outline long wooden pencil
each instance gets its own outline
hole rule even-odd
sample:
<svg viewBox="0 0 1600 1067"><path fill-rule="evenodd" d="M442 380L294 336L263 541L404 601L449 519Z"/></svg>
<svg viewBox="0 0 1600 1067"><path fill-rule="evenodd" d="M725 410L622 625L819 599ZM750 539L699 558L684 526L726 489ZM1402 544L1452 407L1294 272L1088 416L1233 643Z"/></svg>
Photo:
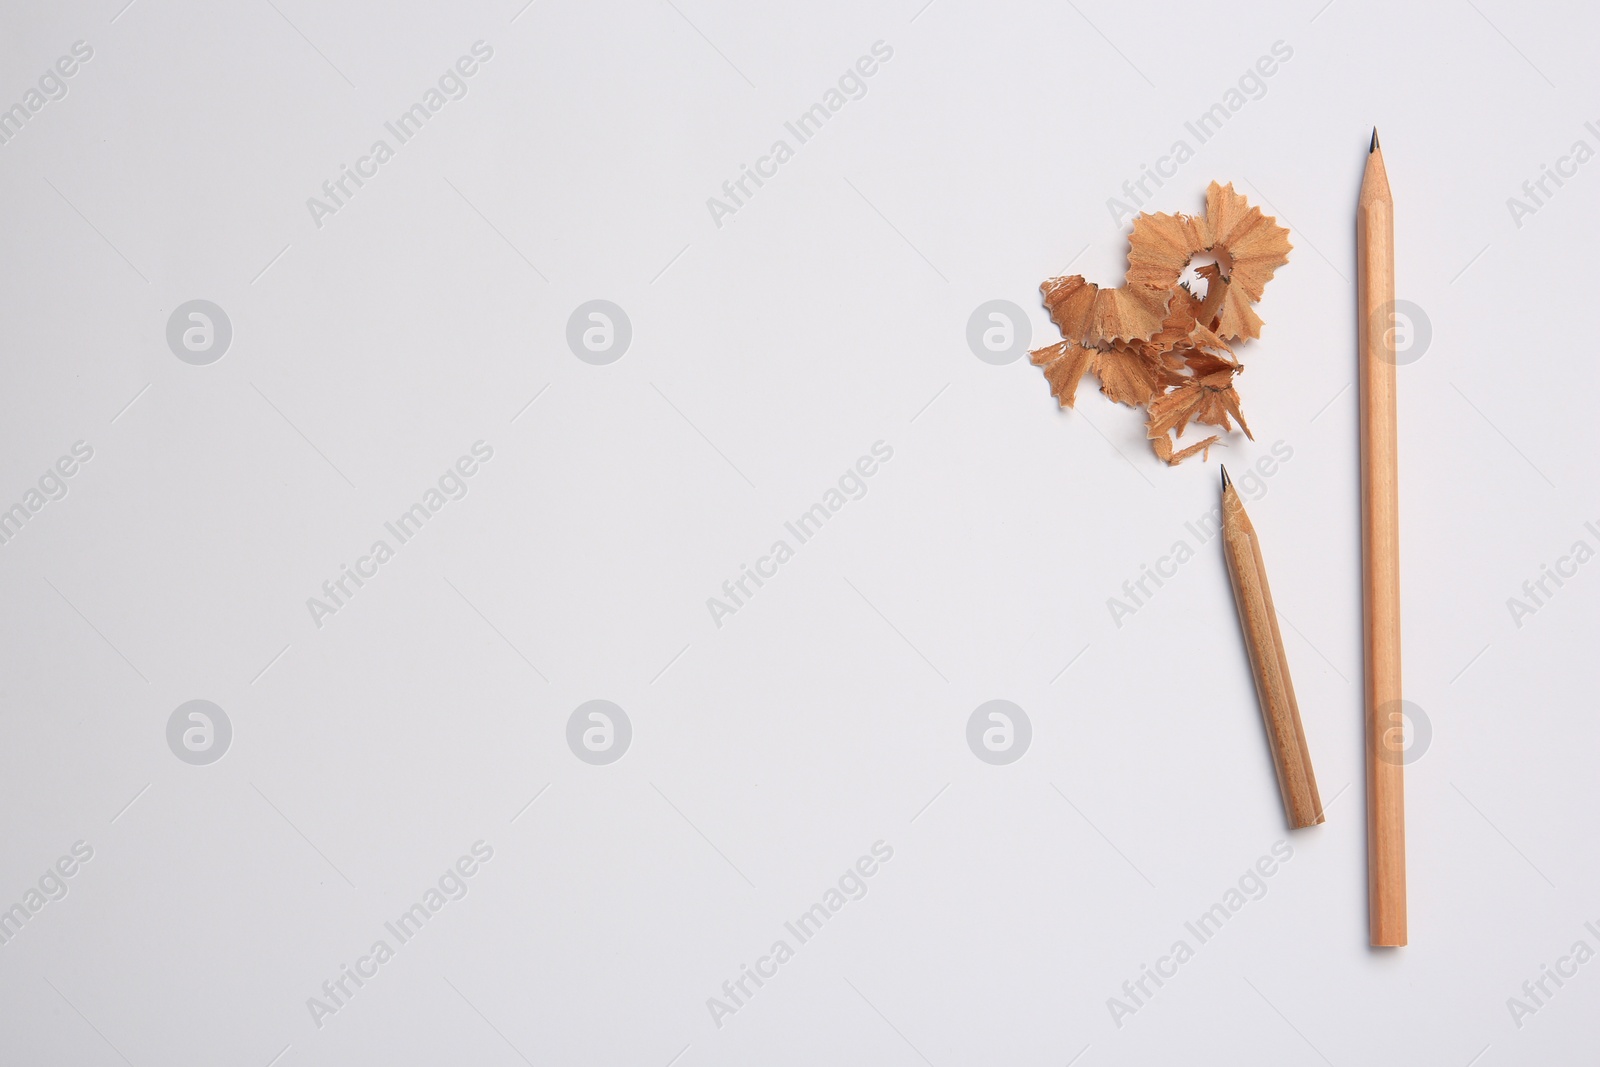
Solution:
<svg viewBox="0 0 1600 1067"><path fill-rule="evenodd" d="M1282 797L1290 826L1297 829L1324 822L1324 813L1318 793L1258 537L1224 466L1222 470L1222 536L1224 553Z"/></svg>
<svg viewBox="0 0 1600 1067"><path fill-rule="evenodd" d="M1358 202L1357 219L1358 267L1358 312L1361 448L1362 531L1370 944L1377 946L1407 945L1407 914L1403 766L1399 751L1388 742L1390 730L1399 725L1402 694L1401 669L1396 372L1393 332L1394 293L1393 201L1378 137L1374 130Z"/></svg>

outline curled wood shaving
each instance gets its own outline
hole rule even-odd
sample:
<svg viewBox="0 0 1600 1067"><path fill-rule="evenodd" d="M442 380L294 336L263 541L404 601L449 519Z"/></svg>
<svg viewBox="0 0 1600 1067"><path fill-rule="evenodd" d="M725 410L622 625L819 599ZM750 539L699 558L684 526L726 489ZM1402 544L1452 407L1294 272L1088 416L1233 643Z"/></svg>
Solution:
<svg viewBox="0 0 1600 1067"><path fill-rule="evenodd" d="M1148 404L1162 390L1167 372L1158 354L1143 352L1138 347L1127 346L1096 352L1092 364L1092 370L1101 383L1101 392L1114 401L1136 407Z"/></svg>
<svg viewBox="0 0 1600 1067"><path fill-rule="evenodd" d="M1246 436L1254 439L1239 409L1238 396L1232 385L1233 368L1215 373L1187 378L1183 383L1149 402L1147 432L1151 439L1165 439L1169 433L1181 436L1189 420L1219 427L1225 431L1232 431L1229 416L1237 420Z"/></svg>
<svg viewBox="0 0 1600 1067"><path fill-rule="evenodd" d="M1180 449L1176 440L1191 422L1232 432L1234 420L1245 435L1254 439L1241 411L1234 378L1243 370L1229 343L1259 337L1263 323L1253 307L1291 250L1287 231L1229 186L1209 184L1204 216L1143 213L1134 221L1125 283L1118 288L1102 288L1078 275L1050 278L1041 285L1042 299L1065 340L1030 353L1062 407L1074 407L1079 382L1090 372L1099 380L1101 392L1115 402L1148 409L1147 432L1156 455L1171 466L1199 453L1205 459L1220 434ZM1204 297L1197 297L1181 278L1195 258L1206 254L1216 261L1194 268L1206 285Z"/></svg>
<svg viewBox="0 0 1600 1067"><path fill-rule="evenodd" d="M1203 461L1209 458L1209 448L1218 443L1220 439L1216 434L1174 453L1170 439L1164 436L1152 439L1152 446L1157 455L1170 466L1176 466L1185 459L1198 453L1205 453L1201 456Z"/></svg>
<svg viewBox="0 0 1600 1067"><path fill-rule="evenodd" d="M1030 352L1031 361L1042 368L1055 396L1062 407L1073 407L1079 382L1088 371L1095 351L1069 341L1063 341L1056 344Z"/></svg>
<svg viewBox="0 0 1600 1067"><path fill-rule="evenodd" d="M1262 214L1259 208L1249 206L1245 197L1235 192L1231 184L1221 188L1213 181L1207 190L1207 218L1212 231L1212 248L1224 251L1231 263L1230 284L1242 288L1252 304L1260 301L1266 283L1271 280L1277 268L1286 264L1290 248L1287 229L1278 226L1274 218Z"/></svg>
<svg viewBox="0 0 1600 1067"><path fill-rule="evenodd" d="M1122 342L1149 338L1160 329L1172 293L1143 288L1122 287L1107 290L1087 281L1080 275L1048 279L1041 287L1045 303L1065 339L1081 344L1097 347L1107 347Z"/></svg>

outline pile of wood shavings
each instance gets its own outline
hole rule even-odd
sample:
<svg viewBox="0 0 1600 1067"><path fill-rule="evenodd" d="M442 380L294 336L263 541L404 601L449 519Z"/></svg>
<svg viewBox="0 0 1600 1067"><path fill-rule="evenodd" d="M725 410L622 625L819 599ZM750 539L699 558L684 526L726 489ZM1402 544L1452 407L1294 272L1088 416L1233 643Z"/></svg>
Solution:
<svg viewBox="0 0 1600 1067"><path fill-rule="evenodd" d="M1061 407L1073 407L1079 382L1090 371L1100 380L1100 391L1114 401L1148 410L1147 434L1158 457L1173 466L1220 441L1217 434L1178 450L1175 444L1190 421L1232 431L1231 418L1252 441L1233 381L1242 370L1230 343L1259 337L1263 322L1251 307L1262 298L1265 284L1289 258L1288 231L1228 186L1210 183L1204 216L1141 213L1133 224L1126 281L1121 288L1104 289L1078 275L1048 279L1041 286L1044 302L1065 340L1030 353L1031 362L1041 367ZM1195 268L1206 284L1204 297L1196 297L1181 277L1193 258L1210 254L1217 262Z"/></svg>

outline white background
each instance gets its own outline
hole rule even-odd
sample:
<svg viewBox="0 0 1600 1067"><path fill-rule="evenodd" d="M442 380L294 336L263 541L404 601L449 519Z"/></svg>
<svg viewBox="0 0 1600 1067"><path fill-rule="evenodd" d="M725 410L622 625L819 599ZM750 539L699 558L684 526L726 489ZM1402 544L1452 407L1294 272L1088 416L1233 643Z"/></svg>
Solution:
<svg viewBox="0 0 1600 1067"><path fill-rule="evenodd" d="M1575 4L968 4L717 5L701 0L424 4L77 0L8 10L0 40L0 107L16 102L79 39L95 54L0 153L0 505L10 507L79 439L95 456L0 552L0 907L16 902L76 840L95 855L0 953L0 1059L9 1064L646 1064L1573 1063L1595 1050L1600 963L1588 963L1518 1029L1506 1001L1600 922L1593 653L1600 564L1590 563L1518 627L1506 602L1600 521L1593 461L1593 284L1600 164L1592 161L1517 226L1505 202L1581 138L1595 149L1594 13ZM1147 451L1140 415L1083 386L1076 411L1058 411L1037 368L980 362L964 339L972 309L997 297L1028 308L1035 346L1056 340L1036 285L1067 267L1116 285L1127 246L1105 203L1181 137L1198 150L1146 207L1197 212L1209 180L1228 181L1292 229L1293 258L1268 287L1240 389L1256 438L1168 470ZM1380 128L1396 200L1399 288L1431 321L1432 346L1400 371L1406 690L1432 729L1407 775L1411 946L1366 947L1354 313L1353 208L1372 124ZM1218 456L1239 471L1281 441L1294 452L1249 507L1262 535L1328 823L1287 832L1217 544L1184 530L1216 501ZM705 202L881 39L894 58L733 217L715 226ZM740 612L715 627L705 604L880 439L894 457ZM495 456L338 614L314 626L306 604L479 439ZM336 1014L314 1025L307 1003L480 838L494 859ZM880 839L894 859L736 1014L715 1025L706 1003ZM341 209L316 227L305 204L480 39L494 58ZM1139 1012L1116 1026L1106 1003L1283 838L1295 855ZM627 710L633 745L609 767L581 763L564 740L572 709L600 697ZM624 307L634 339L618 363L586 365L565 344L567 316L591 298ZM220 362L192 367L167 348L168 315L196 297L224 308L235 336ZM972 709L1000 697L1027 710L1033 743L1008 767L981 763L964 738ZM221 761L192 767L167 748L168 716L197 697L223 707L235 733ZM1294 54L1206 145L1184 130L1279 40ZM1119 628L1105 602L1183 537L1199 554Z"/></svg>

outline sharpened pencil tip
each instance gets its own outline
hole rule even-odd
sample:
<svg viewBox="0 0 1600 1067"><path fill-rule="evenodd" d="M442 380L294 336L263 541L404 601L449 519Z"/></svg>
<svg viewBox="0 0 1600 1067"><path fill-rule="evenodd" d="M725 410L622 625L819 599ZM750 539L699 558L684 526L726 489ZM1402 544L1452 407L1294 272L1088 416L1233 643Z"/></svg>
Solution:
<svg viewBox="0 0 1600 1067"><path fill-rule="evenodd" d="M1231 485L1231 481L1224 465L1219 464L1221 471L1221 482L1223 491L1226 491Z"/></svg>
<svg viewBox="0 0 1600 1067"><path fill-rule="evenodd" d="M1369 149L1369 154L1380 147L1377 130L1375 126L1374 128Z"/></svg>

